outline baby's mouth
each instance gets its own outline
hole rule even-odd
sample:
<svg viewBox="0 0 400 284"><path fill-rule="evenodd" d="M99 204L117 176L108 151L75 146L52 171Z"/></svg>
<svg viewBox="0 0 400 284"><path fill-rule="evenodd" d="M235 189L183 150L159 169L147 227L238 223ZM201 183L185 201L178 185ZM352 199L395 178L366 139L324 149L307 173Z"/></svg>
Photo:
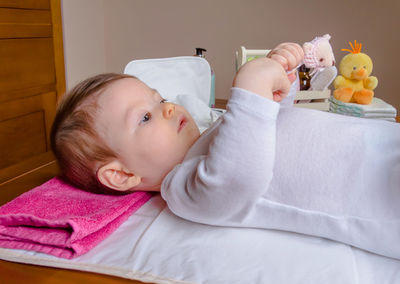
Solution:
<svg viewBox="0 0 400 284"><path fill-rule="evenodd" d="M186 125L188 120L187 119L185 116L181 116L183 117L180 117L179 121L178 132L180 132Z"/></svg>

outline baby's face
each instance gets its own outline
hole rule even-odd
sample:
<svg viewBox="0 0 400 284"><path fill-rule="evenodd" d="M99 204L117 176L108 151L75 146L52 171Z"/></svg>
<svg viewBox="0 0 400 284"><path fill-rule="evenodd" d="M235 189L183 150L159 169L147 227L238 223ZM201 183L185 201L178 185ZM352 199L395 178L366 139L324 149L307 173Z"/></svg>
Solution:
<svg viewBox="0 0 400 284"><path fill-rule="evenodd" d="M127 78L113 82L98 99L99 109L96 121L96 127L105 142L116 154L119 161L134 174L141 177L141 184L134 189L147 190L155 190L161 183L166 174L182 161L187 151L200 135L198 128L190 114L181 106L166 102L159 93L139 80Z"/></svg>

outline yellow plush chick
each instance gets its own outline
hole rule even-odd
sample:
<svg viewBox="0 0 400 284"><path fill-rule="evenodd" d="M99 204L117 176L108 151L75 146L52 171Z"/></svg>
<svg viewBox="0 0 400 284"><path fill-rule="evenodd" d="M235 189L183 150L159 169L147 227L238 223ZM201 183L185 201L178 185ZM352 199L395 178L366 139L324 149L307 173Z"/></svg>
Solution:
<svg viewBox="0 0 400 284"><path fill-rule="evenodd" d="M354 47L350 41L349 43L352 49L353 50L345 49L341 49L344 51L349 51L350 53L343 57L339 65L339 71L341 75L336 77L333 83L335 89L333 94L336 99L346 103L355 103L367 105L371 103L374 95L374 90L377 86L378 82L377 78L373 76L368 76L372 73L373 65L371 58L366 54L361 52L362 44L358 44L355 40Z"/></svg>

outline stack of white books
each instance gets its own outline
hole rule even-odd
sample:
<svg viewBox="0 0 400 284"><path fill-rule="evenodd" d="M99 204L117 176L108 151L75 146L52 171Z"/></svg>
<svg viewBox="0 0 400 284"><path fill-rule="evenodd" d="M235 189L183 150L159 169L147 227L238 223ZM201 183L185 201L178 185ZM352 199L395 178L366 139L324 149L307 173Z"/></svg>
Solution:
<svg viewBox="0 0 400 284"><path fill-rule="evenodd" d="M365 105L353 103L346 103L336 100L333 96L329 99L330 103L330 112L346 115L359 117L373 119L381 119L391 121L396 121L397 110L391 105L387 103L381 99L374 97L370 105Z"/></svg>

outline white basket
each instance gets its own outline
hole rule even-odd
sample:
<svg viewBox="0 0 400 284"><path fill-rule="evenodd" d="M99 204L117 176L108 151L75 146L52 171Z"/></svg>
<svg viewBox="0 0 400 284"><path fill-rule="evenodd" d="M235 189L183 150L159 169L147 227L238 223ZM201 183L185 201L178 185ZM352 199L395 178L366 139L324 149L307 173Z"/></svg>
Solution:
<svg viewBox="0 0 400 284"><path fill-rule="evenodd" d="M247 49L243 46L242 45L238 51L236 51L236 71L244 64L249 61L255 58L260 57L264 57L272 50L266 49Z"/></svg>
<svg viewBox="0 0 400 284"><path fill-rule="evenodd" d="M328 100L330 96L330 90L329 89L322 91L298 91L295 97L295 101L304 101L294 104L295 107L310 108L325 111L329 111L329 102ZM238 70L242 65L251 60L255 58L261 57L265 57L270 51L269 49L247 49L242 45L236 53L236 70Z"/></svg>
<svg viewBox="0 0 400 284"><path fill-rule="evenodd" d="M295 101L301 101L299 102L294 104L294 106L298 107L315 109L325 111L329 111L330 105L329 100L331 93L331 92L329 89L322 91L307 91L309 90L303 91L298 91L296 92Z"/></svg>

